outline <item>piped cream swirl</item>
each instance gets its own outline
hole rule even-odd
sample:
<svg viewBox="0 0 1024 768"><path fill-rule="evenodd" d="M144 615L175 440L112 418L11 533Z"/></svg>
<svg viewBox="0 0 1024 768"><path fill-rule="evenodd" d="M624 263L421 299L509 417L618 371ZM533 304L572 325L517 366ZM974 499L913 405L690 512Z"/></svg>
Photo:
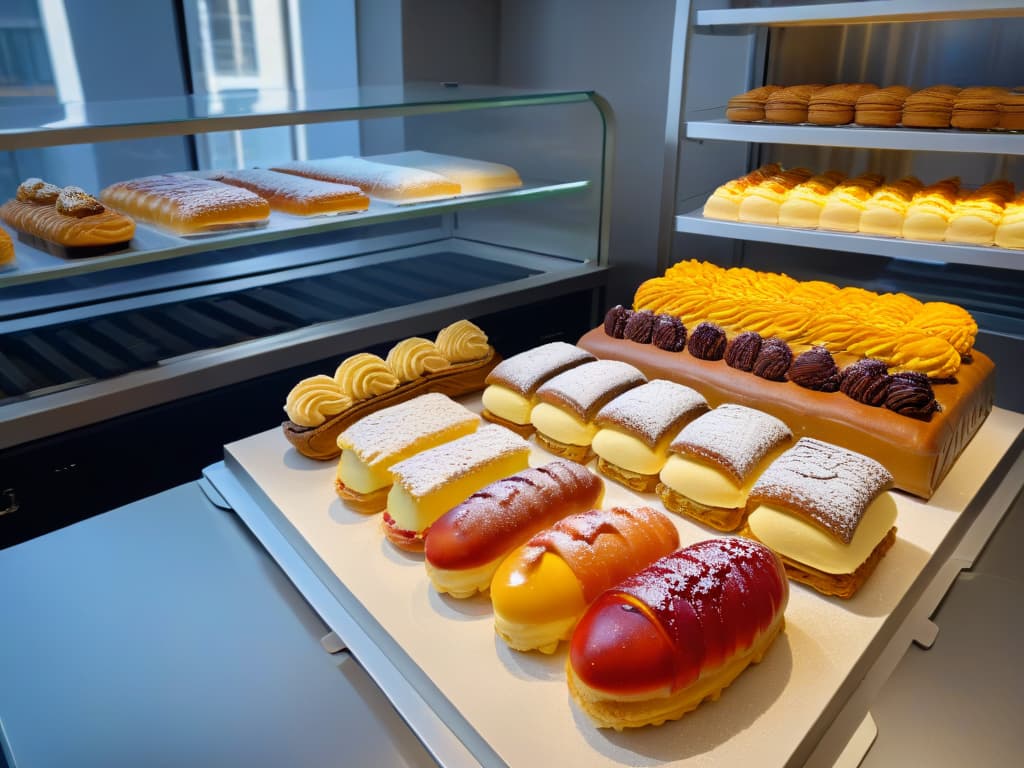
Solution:
<svg viewBox="0 0 1024 768"><path fill-rule="evenodd" d="M343 361L335 372L334 379L344 394L357 401L384 394L398 387L400 382L386 362L378 356L370 353L359 353Z"/></svg>
<svg viewBox="0 0 1024 768"><path fill-rule="evenodd" d="M305 427L315 427L324 423L328 418L345 410L351 405L351 398L346 395L332 377L324 375L317 375L301 381L292 388L287 397L284 409L289 419L295 424Z"/></svg>
<svg viewBox="0 0 1024 768"><path fill-rule="evenodd" d="M460 320L438 331L435 343L437 348L444 357L452 363L468 362L482 359L488 355L489 351L488 337L478 326L467 320Z"/></svg>
<svg viewBox="0 0 1024 768"><path fill-rule="evenodd" d="M435 344L426 339L417 337L411 337L398 343L389 351L386 363L400 382L408 382L419 378L426 374L443 370L451 365L450 361L439 351Z"/></svg>

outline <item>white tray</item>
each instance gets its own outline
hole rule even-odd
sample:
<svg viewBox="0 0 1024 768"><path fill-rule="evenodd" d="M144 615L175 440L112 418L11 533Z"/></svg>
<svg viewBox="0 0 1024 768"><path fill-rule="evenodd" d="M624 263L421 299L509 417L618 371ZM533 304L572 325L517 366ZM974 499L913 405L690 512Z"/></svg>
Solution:
<svg viewBox="0 0 1024 768"><path fill-rule="evenodd" d="M1013 446L1024 425L1024 415L995 408L929 503L898 493L898 540L863 589L850 601L826 598L801 585L792 584L785 629L760 665L746 670L716 703L707 703L675 723L620 733L596 729L571 701L565 683L565 645L553 656L512 652L494 635L489 601L484 597L461 601L439 596L429 585L420 556L399 552L382 538L378 516L363 516L346 509L333 493L335 465L306 459L293 450L276 429L227 445L226 467L275 525L332 593L353 597L367 612L357 620L365 632L391 654L400 670L407 663L406 679L479 761L499 759L510 765L598 766L603 765L738 765L751 758L770 766L804 762L969 528L982 500L978 492ZM606 504L643 503L662 508L656 496L639 497L607 480ZM716 535L711 530L673 515L684 545ZM536 446L530 464L542 464L552 457ZM479 409L479 397L471 397L466 404ZM409 722L429 744L429 736Z"/></svg>

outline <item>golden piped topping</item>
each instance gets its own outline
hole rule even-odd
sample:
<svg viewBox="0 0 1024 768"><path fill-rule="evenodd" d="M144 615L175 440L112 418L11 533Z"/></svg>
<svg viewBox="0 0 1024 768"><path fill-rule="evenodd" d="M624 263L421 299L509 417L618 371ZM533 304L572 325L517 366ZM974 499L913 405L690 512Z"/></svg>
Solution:
<svg viewBox="0 0 1024 768"><path fill-rule="evenodd" d="M822 281L800 283L782 274L756 272L745 268L726 270L712 265L691 261L675 264L663 276L642 283L635 296L634 309L674 315L690 327L709 321L723 327L732 335L752 330L764 337L777 337L794 344L821 345L834 353L845 352L878 359L895 369L917 371L934 378L954 376L962 357L969 354L977 334L977 324L966 310L958 306L939 302L925 304L905 294L879 294L857 287L840 288Z"/></svg>
<svg viewBox="0 0 1024 768"><path fill-rule="evenodd" d="M16 196L19 201L46 204L54 204L58 198L61 190L57 186L48 183L38 178L28 178L19 185Z"/></svg>
<svg viewBox="0 0 1024 768"><path fill-rule="evenodd" d="M351 406L352 400L343 393L337 382L331 377L324 375L317 375L301 381L289 392L284 409L290 420L299 426L314 427L321 425L331 416L338 414Z"/></svg>
<svg viewBox="0 0 1024 768"><path fill-rule="evenodd" d="M102 213L106 208L95 198L78 187L68 186L61 190L56 201L56 210L63 215L79 218L83 218Z"/></svg>
<svg viewBox="0 0 1024 768"><path fill-rule="evenodd" d="M408 382L419 378L426 374L436 372L450 367L451 363L438 349L433 343L426 339L417 337L413 337L404 340L395 345L389 352L387 359L387 365L400 382Z"/></svg>
<svg viewBox="0 0 1024 768"><path fill-rule="evenodd" d="M359 353L345 360L336 370L334 378L344 394L357 401L384 394L398 387L400 382L384 360L378 356L368 353Z"/></svg>
<svg viewBox="0 0 1024 768"><path fill-rule="evenodd" d="M954 377L961 364L961 357L954 348L942 339L922 334L916 335L906 334L902 340L901 347L886 361L893 369L916 371L936 379L944 379Z"/></svg>
<svg viewBox="0 0 1024 768"><path fill-rule="evenodd" d="M435 343L440 353L452 363L458 363L479 360L485 358L490 352L487 335L478 326L467 320L460 320L438 331Z"/></svg>

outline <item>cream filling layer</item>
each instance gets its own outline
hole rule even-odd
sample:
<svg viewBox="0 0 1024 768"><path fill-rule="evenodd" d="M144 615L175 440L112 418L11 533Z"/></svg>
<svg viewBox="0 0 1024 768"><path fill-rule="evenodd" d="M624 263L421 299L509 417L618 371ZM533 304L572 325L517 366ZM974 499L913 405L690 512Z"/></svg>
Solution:
<svg viewBox="0 0 1024 768"><path fill-rule="evenodd" d="M667 486L678 493L704 506L726 509L735 509L744 506L751 487L759 472L751 472L746 483L737 485L730 475L703 462L678 454L671 454L660 473L660 480Z"/></svg>
<svg viewBox="0 0 1024 768"><path fill-rule="evenodd" d="M597 431L593 438L592 448L599 456L612 464L635 473L646 475L654 475L660 472L666 462L669 438L656 445L653 449L636 437L611 428L602 428Z"/></svg>
<svg viewBox="0 0 1024 768"><path fill-rule="evenodd" d="M490 483L521 471L528 466L528 451L524 449L479 466L476 470L459 476L439 487L436 491L419 498L414 497L399 482L393 485L387 497L387 510L399 529L422 533L443 514L457 505L474 493Z"/></svg>
<svg viewBox="0 0 1024 768"><path fill-rule="evenodd" d="M590 446L598 428L594 424L582 421L573 415L557 407L547 403L538 403L533 409L530 419L533 425L543 434L561 443L580 446Z"/></svg>
<svg viewBox="0 0 1024 768"><path fill-rule="evenodd" d="M362 461L353 450L343 450L338 464L337 477L346 487L358 493L368 494L385 487L392 485L393 481L392 475L387 467L371 468Z"/></svg>
<svg viewBox="0 0 1024 768"><path fill-rule="evenodd" d="M525 425L530 423L531 412L534 404L532 399L523 396L501 385L492 384L485 389L482 395L482 403L489 412L501 418L516 424Z"/></svg>
<svg viewBox="0 0 1024 768"><path fill-rule="evenodd" d="M453 597L462 599L467 598L478 592L484 593L489 589L493 575L504 558L504 555L480 566L473 568L454 570L437 568L431 564L428 559L424 561L428 577L437 591L449 594Z"/></svg>
<svg viewBox="0 0 1024 768"><path fill-rule="evenodd" d="M897 510L892 494L887 492L877 497L867 508L850 543L844 544L818 526L777 507L761 505L748 516L748 525L757 538L770 548L792 560L830 574L851 574L861 565L896 522Z"/></svg>

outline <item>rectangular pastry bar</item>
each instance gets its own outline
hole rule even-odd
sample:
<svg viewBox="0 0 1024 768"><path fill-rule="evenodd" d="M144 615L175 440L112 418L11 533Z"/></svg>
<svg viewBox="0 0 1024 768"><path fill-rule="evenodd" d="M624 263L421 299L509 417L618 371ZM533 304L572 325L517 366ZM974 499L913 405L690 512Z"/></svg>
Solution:
<svg viewBox="0 0 1024 768"><path fill-rule="evenodd" d="M227 228L263 224L269 218L270 206L265 199L250 191L208 179L170 174L161 174L111 184L100 193L103 202L140 220L180 234L195 234Z"/></svg>
<svg viewBox="0 0 1024 768"><path fill-rule="evenodd" d="M234 186L246 189L266 199L273 210L296 216L309 216L366 211L369 205L369 198L356 186L326 182L264 169L244 169L211 173L206 177Z"/></svg>
<svg viewBox="0 0 1024 768"><path fill-rule="evenodd" d="M453 180L434 172L388 164L351 156L341 156L309 161L298 161L275 166L272 170L323 181L356 186L372 197L397 203L455 196L461 194L461 186Z"/></svg>
<svg viewBox="0 0 1024 768"><path fill-rule="evenodd" d="M474 195L521 187L522 181L517 171L508 165L417 150L389 154L372 156L365 159L397 166L432 172L457 182L461 187L461 195Z"/></svg>

